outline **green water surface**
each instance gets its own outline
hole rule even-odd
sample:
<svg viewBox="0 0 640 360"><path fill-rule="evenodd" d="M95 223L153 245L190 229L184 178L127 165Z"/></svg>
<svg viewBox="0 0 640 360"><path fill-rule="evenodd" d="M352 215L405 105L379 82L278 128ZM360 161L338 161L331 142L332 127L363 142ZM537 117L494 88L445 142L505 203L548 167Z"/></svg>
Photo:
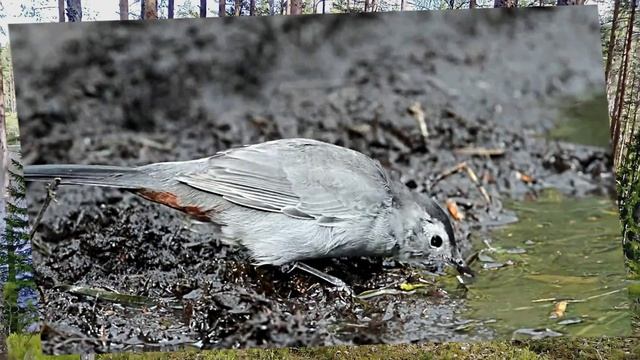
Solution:
<svg viewBox="0 0 640 360"><path fill-rule="evenodd" d="M523 328L547 328L567 335L586 336L628 336L631 332L629 301L621 241L620 220L612 200L598 197L577 199L564 197L555 191L547 191L536 201L512 202L505 205L517 212L520 222L490 232L492 250L483 251L483 261L474 262L474 268L480 270L476 280L468 286L468 318L490 321L488 326L496 330L501 337L511 337L515 330ZM563 316L556 319L549 318L556 303L563 300L570 300ZM482 269L483 264L489 264L492 258L497 263L512 261L513 265L494 270ZM488 248L483 243L484 237L474 240L480 249ZM579 323L562 325L562 321L574 321ZM515 249L527 251L519 254L511 253Z"/></svg>

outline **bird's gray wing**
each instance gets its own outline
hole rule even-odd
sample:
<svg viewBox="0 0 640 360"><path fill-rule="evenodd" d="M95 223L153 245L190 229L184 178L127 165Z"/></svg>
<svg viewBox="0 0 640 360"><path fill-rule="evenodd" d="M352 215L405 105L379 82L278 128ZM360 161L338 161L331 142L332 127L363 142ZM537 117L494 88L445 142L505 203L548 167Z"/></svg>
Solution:
<svg viewBox="0 0 640 360"><path fill-rule="evenodd" d="M317 220L321 225L332 226L368 212L376 212L382 204L392 201L387 175L380 164L360 153L348 149L310 140L290 139L233 149L220 153L210 158L207 168L191 173L182 174L175 179L199 190L216 194L235 204L265 211L280 212L295 218Z"/></svg>

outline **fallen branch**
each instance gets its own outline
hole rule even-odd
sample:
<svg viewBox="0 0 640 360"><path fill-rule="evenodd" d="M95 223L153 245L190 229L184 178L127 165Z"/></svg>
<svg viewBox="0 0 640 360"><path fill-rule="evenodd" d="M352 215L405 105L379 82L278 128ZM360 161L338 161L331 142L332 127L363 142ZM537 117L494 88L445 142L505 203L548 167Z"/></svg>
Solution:
<svg viewBox="0 0 640 360"><path fill-rule="evenodd" d="M47 187L47 195L37 215L32 227L30 234L30 240L32 240L43 217L44 213L52 201L55 201L55 193L58 187L61 180L60 178L55 178Z"/></svg>
<svg viewBox="0 0 640 360"><path fill-rule="evenodd" d="M457 172L458 172L467 166L465 162L462 162L452 167L448 168L443 171L433 180L433 184L434 184L451 175Z"/></svg>
<svg viewBox="0 0 640 360"><path fill-rule="evenodd" d="M453 153L460 155L468 155L489 156L487 157L496 156L500 156L505 154L505 149L499 148L486 148L480 147L476 148L472 147L467 147L463 148L455 149Z"/></svg>
<svg viewBox="0 0 640 360"><path fill-rule="evenodd" d="M468 166L464 166L467 173L471 179L478 188L480 192L484 198L488 206L491 204L491 200L486 190L479 181L477 176L473 170Z"/></svg>
<svg viewBox="0 0 640 360"><path fill-rule="evenodd" d="M428 131L425 118L425 115L421 105L419 102L415 102L413 105L408 108L408 112L414 117L417 122L421 132L424 143L426 147L428 136Z"/></svg>
<svg viewBox="0 0 640 360"><path fill-rule="evenodd" d="M474 171L464 161L454 166L446 169L439 174L432 182L432 186L443 179L449 176L462 170L466 170L465 171L471 180L476 186L486 202L489 206L491 203L491 199L488 193L482 184L480 183L478 178Z"/></svg>

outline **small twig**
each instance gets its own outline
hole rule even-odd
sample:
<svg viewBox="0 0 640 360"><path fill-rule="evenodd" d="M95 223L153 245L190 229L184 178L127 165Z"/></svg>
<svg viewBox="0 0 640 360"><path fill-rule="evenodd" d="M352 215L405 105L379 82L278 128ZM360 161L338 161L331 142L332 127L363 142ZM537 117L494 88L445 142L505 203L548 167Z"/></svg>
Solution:
<svg viewBox="0 0 640 360"><path fill-rule="evenodd" d="M454 153L460 155L466 155L491 156L500 156L505 154L505 149L499 148L485 148L481 147L477 148L469 147L462 148L456 149L455 148Z"/></svg>
<svg viewBox="0 0 640 360"><path fill-rule="evenodd" d="M487 245L488 250L493 252L496 251L496 248L492 247L490 243L487 239L484 239L483 242L485 245L486 247Z"/></svg>
<svg viewBox="0 0 640 360"><path fill-rule="evenodd" d="M569 300L568 301L568 302L573 303L580 303L589 301L598 298L611 295L622 291L626 289L627 288L622 288L600 294L594 295L583 299Z"/></svg>
<svg viewBox="0 0 640 360"><path fill-rule="evenodd" d="M549 302L553 302L557 300L557 298L541 298L543 299L538 299L530 301L533 303Z"/></svg>
<svg viewBox="0 0 640 360"><path fill-rule="evenodd" d="M43 217L44 213L50 204L52 200L55 201L55 192L57 189L61 180L60 178L55 178L52 183L47 186L47 195L37 215L32 227L30 234L30 239L32 240Z"/></svg>
<svg viewBox="0 0 640 360"><path fill-rule="evenodd" d="M425 114L420 103L416 102L408 108L408 112L414 117L417 122L421 132L425 145L427 144L428 136L428 131L425 118Z"/></svg>
<svg viewBox="0 0 640 360"><path fill-rule="evenodd" d="M451 175L464 169L471 180L476 186L480 192L487 204L487 205L491 205L491 199L488 193L482 184L480 183L478 178L474 171L464 161L454 166L446 169L439 174L432 182L432 186L446 177Z"/></svg>
<svg viewBox="0 0 640 360"><path fill-rule="evenodd" d="M471 179L478 188L480 192L484 198L488 206L491 204L491 200L486 190L479 181L477 176L473 170L468 166L464 166L467 173Z"/></svg>
<svg viewBox="0 0 640 360"><path fill-rule="evenodd" d="M465 162L462 162L452 167L448 168L443 171L433 180L433 184L434 184L451 175L458 172L467 166Z"/></svg>

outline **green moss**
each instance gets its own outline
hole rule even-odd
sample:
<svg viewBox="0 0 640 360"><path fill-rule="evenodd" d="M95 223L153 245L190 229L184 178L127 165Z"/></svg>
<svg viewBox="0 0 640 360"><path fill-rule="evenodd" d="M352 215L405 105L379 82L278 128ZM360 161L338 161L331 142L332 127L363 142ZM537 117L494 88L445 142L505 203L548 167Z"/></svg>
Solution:
<svg viewBox="0 0 640 360"><path fill-rule="evenodd" d="M483 359L494 360L511 359L518 360L609 359L616 360L640 358L640 340L636 338L555 338L547 340L516 342L503 341L468 343L435 343L394 345L348 346L301 348L232 350L190 351L173 352L123 353L97 355L96 360L246 360L250 359L265 360L302 360L309 359L328 360L339 359L350 360L387 359L391 360L420 359L426 360L435 359L478 360ZM10 360L80 360L79 355L47 356L42 354L39 335L22 335L12 334L7 339Z"/></svg>
<svg viewBox="0 0 640 360"><path fill-rule="evenodd" d="M13 145L19 145L19 128L17 114L12 112L6 112L5 115L6 132L7 140L8 144Z"/></svg>
<svg viewBox="0 0 640 360"><path fill-rule="evenodd" d="M613 360L622 359L635 359L634 350L638 355L637 351L639 343L638 339L632 338L556 338L542 341L531 342L527 345L529 349L538 354L545 355L553 359L609 359Z"/></svg>

